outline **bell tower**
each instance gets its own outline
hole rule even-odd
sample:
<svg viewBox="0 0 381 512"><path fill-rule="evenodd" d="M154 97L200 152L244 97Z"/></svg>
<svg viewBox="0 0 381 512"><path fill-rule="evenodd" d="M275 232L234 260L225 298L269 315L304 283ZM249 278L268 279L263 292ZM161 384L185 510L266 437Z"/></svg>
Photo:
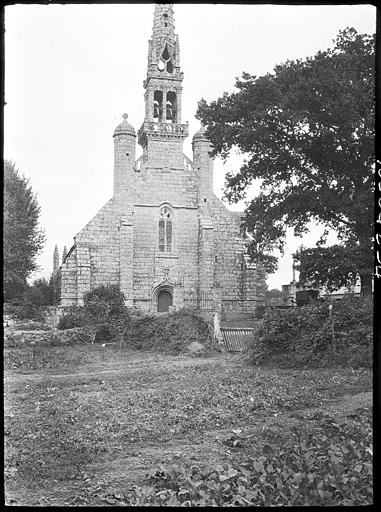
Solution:
<svg viewBox="0 0 381 512"><path fill-rule="evenodd" d="M189 125L181 123L181 102L183 74L180 70L180 52L178 36L174 32L173 4L155 4L155 10L152 37L149 43L147 69L147 76L143 83L145 91L145 119L138 133L138 142L143 148L144 161L149 165L159 167L168 166L168 158L170 154L171 163L176 167L183 165L183 142L189 132Z"/></svg>

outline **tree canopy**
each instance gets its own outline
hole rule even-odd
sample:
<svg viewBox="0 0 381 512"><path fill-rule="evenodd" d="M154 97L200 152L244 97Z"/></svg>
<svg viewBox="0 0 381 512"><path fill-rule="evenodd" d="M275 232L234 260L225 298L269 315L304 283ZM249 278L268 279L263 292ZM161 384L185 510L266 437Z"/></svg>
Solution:
<svg viewBox="0 0 381 512"><path fill-rule="evenodd" d="M37 269L36 257L42 248L46 237L39 226L40 207L28 179L19 175L14 163L5 160L4 165L4 240L3 244L4 252L3 268L4 272L4 286L5 300L22 292L31 273Z"/></svg>
<svg viewBox="0 0 381 512"><path fill-rule="evenodd" d="M326 229L316 248L315 255L319 258L321 270L334 288L340 285L334 280L345 273L347 281L353 281L353 266L361 278L362 288L370 290L373 261L372 243L374 207L374 133L375 111L375 36L358 34L354 28L339 32L333 47L303 60L289 61L275 67L274 72L258 77L243 72L241 79L236 79L237 92L227 93L208 104L203 98L199 103L197 116L207 127L206 133L213 145L212 156L221 155L225 160L233 147L247 156L239 172L226 174L225 195L230 202L246 199L248 186L255 180L260 180L260 193L247 204L246 229L253 237L251 252L253 257L263 259L267 251L275 246L283 252L287 227L292 227L297 237L307 232L309 222L314 221L324 225ZM334 229L339 239L339 250L346 253L346 263L340 266L337 257L332 260L333 250L324 247L329 229ZM308 263L312 260L298 253L304 278L316 276L316 265L313 270Z"/></svg>

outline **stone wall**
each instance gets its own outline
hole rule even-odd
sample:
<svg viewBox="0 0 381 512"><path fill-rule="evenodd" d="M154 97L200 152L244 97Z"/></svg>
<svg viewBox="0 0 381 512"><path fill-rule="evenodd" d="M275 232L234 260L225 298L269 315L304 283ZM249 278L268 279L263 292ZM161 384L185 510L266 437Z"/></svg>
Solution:
<svg viewBox="0 0 381 512"><path fill-rule="evenodd" d="M59 271L60 293L60 305L65 306L72 305L77 303L77 255L76 246L74 245L70 250L66 258Z"/></svg>
<svg viewBox="0 0 381 512"><path fill-rule="evenodd" d="M75 237L75 244L69 252L60 270L61 286L61 305L82 304L84 292L102 284L119 284L119 236L120 220L116 213L113 199L111 199Z"/></svg>
<svg viewBox="0 0 381 512"><path fill-rule="evenodd" d="M255 315L257 306L262 304L264 300L264 273L255 267L248 268L248 264L245 258L246 250L245 242L240 233L241 218L242 214L238 212L231 212L225 206L214 194L211 199L211 214L215 228L215 253L216 257L215 278L220 283L222 290L222 319L241 312L247 314Z"/></svg>
<svg viewBox="0 0 381 512"><path fill-rule="evenodd" d="M161 203L168 202L173 205L185 207L196 207L197 203L198 184L196 174L189 167L184 165L184 156L183 154L180 167L175 167L171 160L171 154L168 149L167 155L166 166L149 166L143 165L140 171L135 173L135 205L160 205Z"/></svg>
<svg viewBox="0 0 381 512"><path fill-rule="evenodd" d="M148 161L150 166L162 168L168 166L174 167L180 169L183 167L183 140L170 140L164 134L162 140L148 140L146 149Z"/></svg>
<svg viewBox="0 0 381 512"><path fill-rule="evenodd" d="M80 303L85 291L105 283L114 284L119 284L119 241L120 217L117 215L114 201L111 199L81 231L76 235L77 257L77 264L79 268L82 281L78 283L78 299Z"/></svg>
<svg viewBox="0 0 381 512"><path fill-rule="evenodd" d="M6 333L6 340L12 340L14 344L19 345L69 345L77 343L84 343L80 335L85 332L85 328L73 328L75 329L59 330L55 329L50 331L34 330L8 330Z"/></svg>
<svg viewBox="0 0 381 512"><path fill-rule="evenodd" d="M173 243L171 252L159 252L158 245L160 208L157 206L135 207L134 222L134 253L133 257L134 263L134 304L145 310L149 309L152 298L153 288L167 278L174 288L183 287L184 298L195 294L198 283L198 221L196 208L173 208L168 205L171 210L173 231Z"/></svg>

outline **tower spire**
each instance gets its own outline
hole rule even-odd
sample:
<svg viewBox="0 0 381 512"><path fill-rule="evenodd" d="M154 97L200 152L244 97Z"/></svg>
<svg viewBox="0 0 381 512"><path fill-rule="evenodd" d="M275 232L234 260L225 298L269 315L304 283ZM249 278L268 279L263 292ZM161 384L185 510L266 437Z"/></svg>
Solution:
<svg viewBox="0 0 381 512"><path fill-rule="evenodd" d="M53 256L53 274L55 274L58 272L59 268L59 254L57 245L55 245L55 248Z"/></svg>
<svg viewBox="0 0 381 512"><path fill-rule="evenodd" d="M174 31L174 23L173 8L173 4L155 4L154 18L152 40L154 44L158 44L159 50L164 40L173 45L175 44L176 37Z"/></svg>
<svg viewBox="0 0 381 512"><path fill-rule="evenodd" d="M173 8L172 4L155 4L154 20L153 24L152 37L149 43L147 81L151 77L160 76L165 72L175 76L180 74L180 54L178 38L174 31L174 23Z"/></svg>
<svg viewBox="0 0 381 512"><path fill-rule="evenodd" d="M183 74L180 70L180 49L178 37L174 30L173 4L155 4L154 19L152 33L152 37L149 41L148 56L147 77L143 84L145 91L145 119L138 133L138 141L145 149L149 140L175 140L181 143L188 134L188 125L181 122L181 103Z"/></svg>

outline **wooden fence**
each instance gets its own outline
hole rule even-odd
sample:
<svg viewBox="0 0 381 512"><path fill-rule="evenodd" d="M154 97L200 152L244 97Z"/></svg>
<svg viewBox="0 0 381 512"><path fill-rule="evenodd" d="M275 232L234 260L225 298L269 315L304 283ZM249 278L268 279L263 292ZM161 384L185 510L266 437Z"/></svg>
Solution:
<svg viewBox="0 0 381 512"><path fill-rule="evenodd" d="M223 329L222 327L221 331L222 343L228 351L235 352L243 352L247 350L249 346L253 343L254 339L254 328L229 328Z"/></svg>

